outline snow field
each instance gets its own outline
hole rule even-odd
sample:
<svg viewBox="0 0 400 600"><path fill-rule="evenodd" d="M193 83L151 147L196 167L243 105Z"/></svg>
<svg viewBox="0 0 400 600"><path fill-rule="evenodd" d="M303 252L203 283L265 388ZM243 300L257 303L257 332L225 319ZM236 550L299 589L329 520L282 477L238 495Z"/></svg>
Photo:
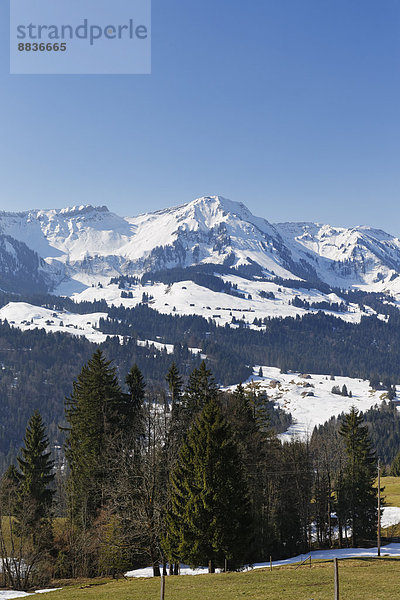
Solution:
<svg viewBox="0 0 400 600"><path fill-rule="evenodd" d="M314 427L323 424L333 416L337 416L343 412L348 412L353 405L360 411L367 410L376 404L380 404L385 396L385 392L371 390L368 381L345 377L335 377L332 381L328 375L304 374L291 372L282 374L278 368L265 366L261 366L263 377L258 376L260 366L255 366L254 375L247 380L245 384L253 381L258 383L261 390L266 392L270 400L274 401L279 407L292 414L294 422L287 432L281 435L281 439L289 438L295 436L305 439L312 434ZM345 384L348 392L352 391L352 397L345 397L331 392L333 386L339 386L341 390ZM234 389L234 385L228 389Z"/></svg>
<svg viewBox="0 0 400 600"><path fill-rule="evenodd" d="M246 298L241 298L221 292L216 292L200 286L191 281L184 281L166 285L161 283L129 286L124 291L132 293L132 298L121 298L121 291L117 285L113 284L102 287L91 287L79 293L73 294L72 298L77 302L84 301L92 301L104 299L110 305L123 306L127 308L131 308L142 302L143 292L153 297L148 304L152 308L163 314L182 315L198 315L207 319L212 318L219 325L231 324L233 316L238 320L244 320L252 329L261 330L265 328L253 325L254 318L261 319L268 317L293 317L318 313L316 309L305 310L288 304L297 296L301 299L311 303L324 301L332 303L342 301L334 294L324 294L316 290L293 289L281 288L276 284L269 282L250 281L236 276L222 277L222 279L238 286L238 292L244 294ZM357 305L350 305L348 312L340 313L329 311L323 311L347 322L359 323L363 315L375 314L373 310L367 307L365 312L361 311ZM276 298L272 300L260 297L260 292L272 292Z"/></svg>
<svg viewBox="0 0 400 600"><path fill-rule="evenodd" d="M348 558L377 557L377 547L373 548L348 548L325 550L319 550L282 560L272 562L273 567L289 565L301 562L311 555L311 560L331 560L334 558L343 559ZM400 558L400 543L394 543L381 547L381 555ZM130 571L125 574L128 577L143 577L147 578L153 576L153 569L150 567ZM192 569L185 565L181 565L181 575L199 575L208 573L207 567L201 567L197 569ZM245 570L250 570L270 567L269 561L247 566Z"/></svg>
<svg viewBox="0 0 400 600"><path fill-rule="evenodd" d="M22 330L43 329L47 332L55 332L69 333L78 336L84 336L90 341L94 343L101 343L105 340L107 336L96 330L98 326L100 318L107 318L107 313L94 313L81 315L72 313L55 311L21 302L12 302L0 309L0 320L7 320L10 325L17 327Z"/></svg>

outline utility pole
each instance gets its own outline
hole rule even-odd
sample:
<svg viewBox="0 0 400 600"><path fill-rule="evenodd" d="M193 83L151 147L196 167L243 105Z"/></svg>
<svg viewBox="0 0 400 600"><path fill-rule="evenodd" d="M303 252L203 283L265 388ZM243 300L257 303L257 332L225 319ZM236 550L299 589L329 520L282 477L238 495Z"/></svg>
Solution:
<svg viewBox="0 0 400 600"><path fill-rule="evenodd" d="M377 554L379 558L381 554L381 507L380 486L380 460L378 457L378 512L378 519L377 540Z"/></svg>

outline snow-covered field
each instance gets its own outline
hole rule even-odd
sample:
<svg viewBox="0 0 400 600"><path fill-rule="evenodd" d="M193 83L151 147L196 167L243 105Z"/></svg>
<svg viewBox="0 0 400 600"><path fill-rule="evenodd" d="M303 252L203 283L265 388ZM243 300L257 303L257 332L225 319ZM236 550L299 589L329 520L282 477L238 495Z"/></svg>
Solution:
<svg viewBox="0 0 400 600"><path fill-rule="evenodd" d="M271 564L274 566L279 566L301 562L307 557L311 555L311 560L331 560L334 558L342 559L347 558L377 557L377 547L372 548L346 548L338 549L313 551L307 554L302 555L279 561L275 561ZM386 546L381 547L381 556L400 557L400 543L393 543ZM270 565L268 563L257 563L251 568L264 568Z"/></svg>
<svg viewBox="0 0 400 600"><path fill-rule="evenodd" d="M11 600L15 598L20 598L30 596L37 594L46 593L50 592L55 591L62 588L52 588L50 589L37 590L35 593L27 593L22 591L6 590L0 590L0 600Z"/></svg>
<svg viewBox="0 0 400 600"><path fill-rule="evenodd" d="M90 313L82 315L63 311L55 311L22 302L12 302L0 309L0 320L6 320L11 326L19 328L22 330L43 329L47 332L58 332L67 333L78 336L84 336L90 341L94 343L103 343L108 336L97 330L100 318L107 318L107 313ZM137 345L144 347L153 345L158 351L166 350L168 354L172 354L174 348L173 344L167 344L154 340L137 340ZM200 354L204 358L200 348L188 348L192 354Z"/></svg>
<svg viewBox="0 0 400 600"><path fill-rule="evenodd" d="M295 307L291 303L296 296L302 300L310 303L317 302L340 303L341 299L334 294L324 294L316 290L295 289L283 288L272 282L251 281L235 276L224 276L223 281L238 285L237 291L245 295L245 299L221 292L216 292L198 285L191 281L184 281L167 285L161 283L129 286L123 291L132 293L132 298L121 298L121 291L115 283L101 287L89 287L80 293L72 294L72 298L78 302L104 299L110 305L122 306L131 308L142 302L143 292L152 297L149 303L150 307L164 314L187 315L196 315L213 319L220 325L231 324L233 316L238 320L243 320L256 330L260 328L253 325L254 318L263 319L267 317L294 317L317 312L317 309L306 309ZM363 315L371 315L375 312L367 306L364 312L356 304L350 304L347 312L323 311L349 322L358 323ZM273 293L274 299L263 298L260 293Z"/></svg>
<svg viewBox="0 0 400 600"><path fill-rule="evenodd" d="M7 320L10 325L17 327L23 330L44 329L48 332L55 332L69 333L78 336L84 336L90 341L94 343L102 343L108 337L95 329L97 328L100 318L107 318L107 313L76 314L65 311L61 312L39 307L23 302L12 302L0 309L0 320Z"/></svg>
<svg viewBox="0 0 400 600"><path fill-rule="evenodd" d="M400 523L400 508L398 507L387 506L383 508L383 511L381 519L381 524L382 528L390 527Z"/></svg>
<svg viewBox="0 0 400 600"><path fill-rule="evenodd" d="M84 291L71 295L76 302L105 300L109 306L123 306L130 309L142 302L144 292L150 297L149 306L162 314L183 315L195 315L214 320L221 327L227 323L236 328L235 321L243 321L255 330L263 330L265 326L254 325L254 319L261 320L267 317L294 317L317 312L314 308L309 310L293 306L291 303L296 296L307 302L321 302L340 303L340 299L334 294L325 295L315 290L295 290L279 287L274 283L250 281L234 276L223 278L238 286L238 291L246 296L241 298L220 292L215 292L200 286L191 281L185 281L168 285L159 283L151 285L132 285L124 291L132 294L131 298L121 298L121 290L114 284L97 287L88 287ZM49 332L61 332L86 337L90 342L101 343L108 337L97 330L100 318L107 318L106 313L90 313L81 315L64 311L55 311L45 308L34 306L25 302L11 302L0 309L0 318L23 330L42 328ZM363 315L369 315L374 312L368 307L363 311L356 305L350 305L347 313L325 312L349 322L359 322ZM263 298L260 294L273 292L274 299ZM154 341L155 346L161 343Z"/></svg>
<svg viewBox="0 0 400 600"><path fill-rule="evenodd" d="M348 412L352 405L363 411L367 410L384 399L385 393L381 391L376 392L370 388L368 381L344 377L337 377L333 380L327 375L292 373L281 374L279 368L262 366L263 377L258 376L260 365L254 368L254 375L245 383L257 382L262 390L266 392L269 398L286 411L292 414L294 423L283 436L297 436L304 438L311 435L314 427L324 423L332 416L337 416L343 412ZM348 391L352 393L352 397L346 397L332 393L332 386L339 386L341 390L345 384Z"/></svg>
<svg viewBox="0 0 400 600"><path fill-rule="evenodd" d="M377 557L377 547L373 548L349 548L313 551L309 553L282 560L272 562L273 567L293 564L301 562L311 555L311 560L331 560L335 558L341 559L350 558L373 557ZM393 543L386 546L381 547L381 556L387 556L400 558L400 543ZM153 569L150 567L130 571L125 574L128 577L141 577L148 578L153 576ZM181 565L181 575L197 575L206 574L208 571L207 567L201 567L196 569L192 569L185 565ZM270 567L270 562L262 562L246 567L246 570L250 570Z"/></svg>

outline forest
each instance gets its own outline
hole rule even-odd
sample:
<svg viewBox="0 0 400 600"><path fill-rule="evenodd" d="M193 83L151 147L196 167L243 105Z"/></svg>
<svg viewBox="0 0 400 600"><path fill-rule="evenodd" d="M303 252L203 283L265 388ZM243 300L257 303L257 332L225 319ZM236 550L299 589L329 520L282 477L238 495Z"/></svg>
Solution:
<svg viewBox="0 0 400 600"><path fill-rule="evenodd" d="M115 362L120 383L132 364L136 362L146 378L152 385L163 384L163 377L171 361L175 362L185 382L193 369L200 365L200 356L191 352L189 348L200 348L218 384L223 386L234 385L248 380L252 376L254 364L276 366L283 372L291 371L338 375L368 379L377 387L382 381L398 382L400 377L400 318L397 308L385 302L381 295L362 292L341 292L341 296L347 301L370 306L385 318L363 317L360 323L348 323L337 317L320 311L297 318L259 318L251 329L240 318L235 320L234 327L219 327L214 320L196 316L163 315L154 310L145 302L131 309L107 305L105 301L75 303L72 299L42 294L21 296L0 292L0 307L10 302L24 301L54 310L66 310L79 313L103 312L109 315L99 323L100 330L109 337L100 347L107 358ZM51 446L62 446L64 438L58 427L63 423L63 401L71 390L73 376L97 348L84 339L65 334L46 334L43 330L21 331L4 322L0 326L0 474L14 460L23 438L26 422L33 410L39 410L48 424ZM173 355L149 345L142 347L137 345L136 339L150 340L173 345ZM115 335L123 337L121 344Z"/></svg>
<svg viewBox="0 0 400 600"><path fill-rule="evenodd" d="M211 574L217 568L236 570L267 557L282 558L309 551L312 547L353 546L372 542L377 530L376 456L364 417L354 408L324 435L314 435L310 441L291 440L282 444L276 433L289 425L268 406L268 398L255 383L237 386L233 392L221 392L204 360L190 372L186 385L174 361L164 373L165 387L150 384L136 364L131 365L121 385L116 368L98 348L74 376L72 390L65 400L64 450L62 460L51 453L46 425L38 409L29 417L21 447L16 458L3 475L0 486L0 552L2 563L2 585L25 590L53 579L117 575L135 567L152 564L154 574L178 575L181 561L194 567L207 564Z"/></svg>

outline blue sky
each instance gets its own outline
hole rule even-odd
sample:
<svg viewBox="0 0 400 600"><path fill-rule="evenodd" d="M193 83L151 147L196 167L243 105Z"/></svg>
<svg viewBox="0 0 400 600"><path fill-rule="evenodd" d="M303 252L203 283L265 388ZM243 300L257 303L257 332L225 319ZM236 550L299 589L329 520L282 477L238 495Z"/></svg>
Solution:
<svg viewBox="0 0 400 600"><path fill-rule="evenodd" d="M328 222L339 225L370 224L400 236L400 0L232 0L153 0L152 45L152 76L9 76L8 3L0 3L0 209L21 210L37 207L60 207L78 204L105 204L113 211L127 216L182 203L202 195L218 194L246 204L249 209L273 222L291 220Z"/></svg>

